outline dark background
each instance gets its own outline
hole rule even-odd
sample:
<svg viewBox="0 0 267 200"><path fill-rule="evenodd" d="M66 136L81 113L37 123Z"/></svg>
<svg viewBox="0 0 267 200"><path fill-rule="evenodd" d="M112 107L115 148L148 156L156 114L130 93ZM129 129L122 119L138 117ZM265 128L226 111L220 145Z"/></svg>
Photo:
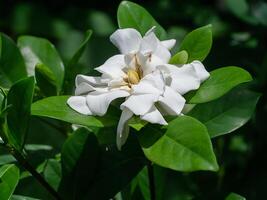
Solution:
<svg viewBox="0 0 267 200"><path fill-rule="evenodd" d="M249 86L252 90L263 93L251 122L232 134L217 138L213 140L215 149L220 167L220 171L216 173L206 172L196 172L189 174L180 173L169 171L169 178L168 188L170 199L223 199L229 192L235 192L250 199L266 199L267 179L267 101L266 97L267 67L267 4L263 1L246 1L238 0L194 1L149 0L145 1L132 1L144 6L167 31L170 38L176 38L178 44L187 32L203 25L211 23L213 27L213 47L210 54L204 63L209 70L230 65L240 66L249 71L254 77L253 83ZM80 64L84 69L84 73L88 73L117 51L108 40L109 35L117 28L116 13L120 1L50 1L33 0L29 1L0 0L0 31L10 36L15 40L18 36L27 34L47 38L55 44L64 60L68 60L82 40L87 29L92 29L94 33Z"/></svg>

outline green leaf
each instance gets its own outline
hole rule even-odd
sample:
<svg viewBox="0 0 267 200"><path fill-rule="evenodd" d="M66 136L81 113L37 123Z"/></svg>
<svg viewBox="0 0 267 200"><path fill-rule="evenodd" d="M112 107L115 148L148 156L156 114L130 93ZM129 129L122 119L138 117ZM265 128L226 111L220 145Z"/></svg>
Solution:
<svg viewBox="0 0 267 200"><path fill-rule="evenodd" d="M46 65L40 63L36 65L35 70L35 75L37 84L39 87L41 91L45 96L49 96L58 95L60 91L58 89L60 88L57 88L56 78L53 73Z"/></svg>
<svg viewBox="0 0 267 200"><path fill-rule="evenodd" d="M34 89L34 78L32 77L28 77L30 78L23 79L15 83L10 89L7 95L7 106L10 107L8 111L7 117L8 133L8 137L10 140L11 144L13 144L19 151L23 146L25 141L26 133L28 132L28 128L30 117L30 112L33 95Z"/></svg>
<svg viewBox="0 0 267 200"><path fill-rule="evenodd" d="M32 104L31 112L32 114L33 115L52 118L67 122L74 124L77 124L86 126L91 127L95 127L112 126L117 124L117 120L116 116L111 115L107 114L103 117L97 117L84 115L80 114L72 109L67 105L67 99L71 96L52 96L54 97L49 97L38 101Z"/></svg>
<svg viewBox="0 0 267 200"><path fill-rule="evenodd" d="M38 199L30 197L18 195L12 195L11 200L41 200L39 199Z"/></svg>
<svg viewBox="0 0 267 200"><path fill-rule="evenodd" d="M26 68L23 58L19 50L16 45L9 37L2 33L0 33L0 86L8 88L15 82L20 79L23 78L27 77Z"/></svg>
<svg viewBox="0 0 267 200"><path fill-rule="evenodd" d="M202 104L198 104L188 115L198 119L200 121L206 126L211 137L215 137L232 132L237 129L244 125L251 117L254 112L255 108L260 96L260 94L253 92L245 90L235 89L228 94L217 100L210 102Z"/></svg>
<svg viewBox="0 0 267 200"><path fill-rule="evenodd" d="M211 25L207 25L194 30L186 35L184 39L181 43L180 47L180 51L182 50L186 50L188 54L188 60L187 62L189 63L195 60L199 60L202 61L206 58L210 51L212 44L212 27Z"/></svg>
<svg viewBox="0 0 267 200"><path fill-rule="evenodd" d="M19 179L19 169L13 164L9 164L11 165L5 165L0 168L0 194L1 200L9 200L15 189L18 183Z"/></svg>
<svg viewBox="0 0 267 200"><path fill-rule="evenodd" d="M49 68L56 78L56 82L57 90L60 91L64 78L64 65L58 53L53 44L51 44L48 40L41 38L30 36L21 36L18 40L18 45L26 61L27 68L30 75L34 75L34 69L37 64L43 64Z"/></svg>
<svg viewBox="0 0 267 200"><path fill-rule="evenodd" d="M64 144L62 150L62 176L63 174L62 180L60 184L60 193L63 194L64 199L82 199L86 191L87 191L88 185L92 180L97 167L99 156L100 148L99 150L98 142L96 137L92 132L91 134L87 128L81 128L76 131L67 140Z"/></svg>
<svg viewBox="0 0 267 200"><path fill-rule="evenodd" d="M77 74L81 72L81 68L77 67L77 65L86 48L88 43L90 39L92 34L92 30L87 30L86 33L85 38L81 45L80 46L76 51L70 60L67 66L66 67L65 74L65 78L64 91L67 93L71 93L73 88L73 85L75 85L75 78Z"/></svg>
<svg viewBox="0 0 267 200"><path fill-rule="evenodd" d="M147 123L147 121L141 120L139 116L134 116L128 121L128 125L138 131L140 131Z"/></svg>
<svg viewBox="0 0 267 200"><path fill-rule="evenodd" d="M191 92L186 95L188 103L195 104L203 103L211 101L216 99L222 96L238 85L242 83L248 82L252 80L252 78L250 74L245 70L239 67L231 66L227 67L223 67L215 70L210 73L210 77L204 82L203 82L198 90L194 91Z"/></svg>
<svg viewBox="0 0 267 200"><path fill-rule="evenodd" d="M122 1L119 6L117 13L118 24L120 28L134 28L137 30L143 35L150 29L154 26L156 26L155 33L160 39L166 39L166 33L165 31L156 21L149 13L149 12L142 7L135 3L134 3L127 1Z"/></svg>
<svg viewBox="0 0 267 200"><path fill-rule="evenodd" d="M17 160L11 155L7 154L5 155L0 155L0 165L2 165L14 162Z"/></svg>
<svg viewBox="0 0 267 200"><path fill-rule="evenodd" d="M241 196L242 195L239 195L235 193L230 193L226 198L225 200L246 200L246 198Z"/></svg>
<svg viewBox="0 0 267 200"><path fill-rule="evenodd" d="M174 170L187 172L199 170L207 170L214 171L218 170L218 166L216 160L216 158L213 151L211 142L206 127L194 118L187 116L180 116L170 122L169 123L166 133L162 135L162 134L155 132L159 129L153 130L148 130L144 129L140 135L144 135L140 139L143 150L147 158L153 162L163 167L169 168ZM151 135L155 135L158 134L158 137L151 139Z"/></svg>
<svg viewBox="0 0 267 200"><path fill-rule="evenodd" d="M183 50L181 51L180 51L177 53L170 59L169 63L172 64L186 64L188 60L188 55L187 51Z"/></svg>
<svg viewBox="0 0 267 200"><path fill-rule="evenodd" d="M44 177L47 182L48 182L56 191L58 187L61 179L61 168L60 164L57 160L53 159L49 159L46 164L45 167L43 174L44 172Z"/></svg>

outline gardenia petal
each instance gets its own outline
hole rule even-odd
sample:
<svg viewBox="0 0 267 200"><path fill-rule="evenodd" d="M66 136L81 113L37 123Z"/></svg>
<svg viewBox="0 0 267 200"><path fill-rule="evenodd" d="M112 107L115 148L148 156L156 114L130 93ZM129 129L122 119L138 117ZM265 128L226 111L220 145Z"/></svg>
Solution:
<svg viewBox="0 0 267 200"><path fill-rule="evenodd" d="M127 123L129 119L133 116L133 113L128 109L126 108L122 110L122 112L117 128L117 146L120 151L123 144L124 145L128 137L129 133L129 127Z"/></svg>
<svg viewBox="0 0 267 200"><path fill-rule="evenodd" d="M165 47L170 50L175 46L176 42L176 40L174 39L169 39L171 40L167 40L161 41L161 44Z"/></svg>
<svg viewBox="0 0 267 200"><path fill-rule="evenodd" d="M83 83L84 82L85 82L93 86L100 86L107 85L108 79L105 79L101 77L87 76L78 74L76 77L75 82L76 87L80 85L79 84Z"/></svg>
<svg viewBox="0 0 267 200"><path fill-rule="evenodd" d="M107 60L104 64L94 69L102 73L111 78L116 78L124 76L125 74L122 70L125 66L124 55L119 54L119 55L112 56L112 57Z"/></svg>
<svg viewBox="0 0 267 200"><path fill-rule="evenodd" d="M113 33L110 37L110 41L119 49L122 54L126 54L135 52L139 50L141 42L142 37L140 33L136 30L131 28L127 28L125 29L119 29Z"/></svg>
<svg viewBox="0 0 267 200"><path fill-rule="evenodd" d="M176 92L171 88L167 86L166 88L165 86L165 91L162 97L161 95L159 99L159 104L164 110L167 114L172 115L179 115L181 112L184 106L186 101L180 94Z"/></svg>
<svg viewBox="0 0 267 200"><path fill-rule="evenodd" d="M196 72L197 77L199 78L202 83L205 80L210 76L209 71L208 73L204 66L200 61L196 60L191 63L189 64L192 65Z"/></svg>
<svg viewBox="0 0 267 200"><path fill-rule="evenodd" d="M92 113L89 108L86 102L86 97L82 96L73 96L71 97L67 100L67 104L73 109L78 112L85 115L92 115Z"/></svg>
<svg viewBox="0 0 267 200"><path fill-rule="evenodd" d="M113 100L121 97L125 97L129 96L129 93L127 91L121 90L110 90L109 92L103 93L97 91L91 92L86 96L86 101L89 108L93 115L103 116L107 111L109 105Z"/></svg>
<svg viewBox="0 0 267 200"><path fill-rule="evenodd" d="M151 123L161 124L162 125L166 125L168 124L165 120L161 114L155 106L152 106L150 110L145 114L139 117L143 120L147 121Z"/></svg>

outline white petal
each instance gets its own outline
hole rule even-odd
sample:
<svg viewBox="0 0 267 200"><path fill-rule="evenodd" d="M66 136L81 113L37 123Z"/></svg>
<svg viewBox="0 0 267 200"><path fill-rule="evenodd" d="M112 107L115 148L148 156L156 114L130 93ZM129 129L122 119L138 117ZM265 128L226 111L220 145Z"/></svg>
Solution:
<svg viewBox="0 0 267 200"><path fill-rule="evenodd" d="M76 88L75 91L75 95L84 95L92 91L93 91L103 92L101 93L106 92L108 91L108 88L106 87L94 87L91 85L85 82L80 83Z"/></svg>
<svg viewBox="0 0 267 200"><path fill-rule="evenodd" d="M171 54L168 49L161 44L159 43L158 47L157 48L155 52L154 50L154 55L155 55L161 59L164 63L168 63L171 57Z"/></svg>
<svg viewBox="0 0 267 200"><path fill-rule="evenodd" d="M150 74L152 72L156 70L157 66L162 65L167 63L163 62L163 60L156 56L157 55L151 54L149 58L147 59L145 63L142 64L142 68L144 76L145 75Z"/></svg>
<svg viewBox="0 0 267 200"><path fill-rule="evenodd" d="M197 76L201 81L202 82L207 79L210 76L209 72L207 72L203 64L199 61L196 60L191 63L189 64L193 66L196 72Z"/></svg>
<svg viewBox="0 0 267 200"><path fill-rule="evenodd" d="M131 95L123 104L122 103L120 107L123 111L124 108L128 108L130 110L136 115L143 115L148 112L153 105L157 100L158 99L158 95L150 94L141 94L139 95Z"/></svg>
<svg viewBox="0 0 267 200"><path fill-rule="evenodd" d="M169 39L171 40L167 40L161 41L161 44L165 47L170 50L171 49L175 46L176 42L176 40L174 39Z"/></svg>
<svg viewBox="0 0 267 200"><path fill-rule="evenodd" d="M127 29L119 29L113 33L110 37L111 42L119 49L122 54L126 54L135 52L139 50L142 37L140 33L134 29L130 28L125 28Z"/></svg>
<svg viewBox="0 0 267 200"><path fill-rule="evenodd" d="M144 36L142 40L141 45L140 51L145 54L148 53L154 52L157 48L159 41L155 34L154 35L154 30L151 30L147 32L145 36Z"/></svg>
<svg viewBox="0 0 267 200"><path fill-rule="evenodd" d="M123 144L124 145L128 137L129 133L129 127L127 123L129 119L133 116L133 113L129 110L127 108L123 109L118 125L117 130L117 146L120 151Z"/></svg>
<svg viewBox="0 0 267 200"><path fill-rule="evenodd" d="M165 120L161 114L154 105L149 111L149 112L144 115L140 117L141 119L147 121L151 123L161 124L162 125L166 125L168 124Z"/></svg>
<svg viewBox="0 0 267 200"><path fill-rule="evenodd" d="M82 83L85 82L93 86L98 86L107 85L108 79L104 79L101 77L88 76L82 75L81 76L80 74L76 76L75 82L76 86L77 86Z"/></svg>
<svg viewBox="0 0 267 200"><path fill-rule="evenodd" d="M92 113L89 108L86 102L86 97L80 96L74 96L70 97L67 101L67 104L73 109L78 112L85 115L91 115Z"/></svg>
<svg viewBox="0 0 267 200"><path fill-rule="evenodd" d="M110 58L102 65L94 69L106 75L107 75L112 78L115 78L124 76L125 74L122 70L125 66L124 55L115 55Z"/></svg>
<svg viewBox="0 0 267 200"><path fill-rule="evenodd" d="M179 115L181 112L185 104L185 99L178 93L171 88L167 86L166 88L165 86L165 91L163 95L163 96L160 97L159 102L160 105L164 110L167 114L172 115Z"/></svg>
<svg viewBox="0 0 267 200"><path fill-rule="evenodd" d="M86 97L87 104L89 108L93 115L103 116L107 111L109 105L113 100L121 97L125 97L129 95L129 93L123 90L112 90L105 93L98 92L96 91L89 93Z"/></svg>

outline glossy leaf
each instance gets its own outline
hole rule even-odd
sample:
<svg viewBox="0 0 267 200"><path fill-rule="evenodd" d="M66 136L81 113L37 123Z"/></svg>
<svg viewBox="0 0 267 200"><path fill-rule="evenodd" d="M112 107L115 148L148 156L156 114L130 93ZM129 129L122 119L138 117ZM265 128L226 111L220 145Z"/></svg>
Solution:
<svg viewBox="0 0 267 200"><path fill-rule="evenodd" d="M120 28L134 28L136 29L143 35L150 29L154 26L156 26L155 34L161 39L166 39L166 34L165 30L161 27L149 13L149 12L142 7L135 3L127 1L122 1L120 4L117 12L118 24Z"/></svg>
<svg viewBox="0 0 267 200"><path fill-rule="evenodd" d="M260 96L258 93L252 92L245 90L235 89L228 94L217 100L210 102L202 104L198 104L188 115L198 119L200 121L206 126L211 137L215 137L232 132L237 129L244 125L251 117L254 112L255 108Z"/></svg>
<svg viewBox="0 0 267 200"><path fill-rule="evenodd" d="M204 82L203 82L198 90L191 92L187 94L187 101L192 104L196 104L208 102L216 99L222 96L238 85L242 83L248 82L252 80L252 78L250 74L245 70L239 67L231 66L227 67L223 67L215 70L210 73L210 77Z"/></svg>
<svg viewBox="0 0 267 200"><path fill-rule="evenodd" d="M34 78L32 77L28 77L30 78L23 79L15 83L10 89L7 95L7 105L9 108L7 116L7 123L9 131L8 137L10 140L11 144L15 146L17 149L21 149L23 146L25 141L25 137L28 131L28 125L29 125L31 105L33 96L34 88Z"/></svg>
<svg viewBox="0 0 267 200"><path fill-rule="evenodd" d="M225 200L246 200L246 198L241 196L242 195L239 195L235 193L230 193L226 198Z"/></svg>
<svg viewBox="0 0 267 200"><path fill-rule="evenodd" d="M185 50L181 50L183 51L180 51L173 56L170 60L169 63L172 64L186 64L188 60L188 54Z"/></svg>
<svg viewBox="0 0 267 200"><path fill-rule="evenodd" d="M48 40L41 38L30 36L21 36L18 40L18 45L26 62L28 74L33 75L34 75L34 69L37 64L43 64L49 68L56 78L56 81L57 89L60 90L63 83L64 77L64 66L62 61L58 53L53 44L51 44Z"/></svg>
<svg viewBox="0 0 267 200"><path fill-rule="evenodd" d="M64 144L62 150L62 176L63 174L62 180L60 184L60 192L65 199L82 199L87 189L88 185L92 180L95 174L96 168L98 164L98 160L100 155L99 152L99 148L97 139L94 134L89 132L87 128L81 128L74 132L74 133Z"/></svg>
<svg viewBox="0 0 267 200"><path fill-rule="evenodd" d="M11 165L5 165L0 168L0 194L1 200L9 200L15 189L18 183L19 179L19 169L13 164L9 164Z"/></svg>
<svg viewBox="0 0 267 200"><path fill-rule="evenodd" d="M19 79L27 77L26 68L23 58L19 50L16 45L9 37L2 33L0 33L0 86L8 88Z"/></svg>
<svg viewBox="0 0 267 200"><path fill-rule="evenodd" d="M54 97L49 97L38 101L32 104L32 109L31 107L32 115L46 117L52 118L71 123L76 124L82 125L90 127L96 127L111 126L117 124L117 120L116 116L106 114L104 117L100 117L88 116L80 114L69 107L66 102L69 97L70 96L52 96Z"/></svg>
<svg viewBox="0 0 267 200"><path fill-rule="evenodd" d="M44 172L44 177L49 184L50 184L56 191L58 187L61 179L61 167L59 161L58 161L54 159L49 159L46 163L45 168L43 174Z"/></svg>
<svg viewBox="0 0 267 200"><path fill-rule="evenodd" d="M180 47L180 51L183 50L185 50L188 54L188 60L187 62L189 63L195 60L199 60L202 61L206 58L210 51L212 44L212 27L211 25L207 25L194 30L186 35L184 39L181 43Z"/></svg>
<svg viewBox="0 0 267 200"><path fill-rule="evenodd" d="M38 199L30 197L18 195L12 195L11 200L41 200L39 199Z"/></svg>
<svg viewBox="0 0 267 200"><path fill-rule="evenodd" d="M204 125L195 119L187 116L180 116L170 122L169 123L167 130L165 134L157 134L160 136L157 138L151 139L151 134L156 135L158 130L148 129L149 130L143 129L141 139L141 144L146 157L154 163L164 167L179 171L187 171L185 172L200 170L209 170L214 171L218 170L218 167L209 136L207 130Z"/></svg>

